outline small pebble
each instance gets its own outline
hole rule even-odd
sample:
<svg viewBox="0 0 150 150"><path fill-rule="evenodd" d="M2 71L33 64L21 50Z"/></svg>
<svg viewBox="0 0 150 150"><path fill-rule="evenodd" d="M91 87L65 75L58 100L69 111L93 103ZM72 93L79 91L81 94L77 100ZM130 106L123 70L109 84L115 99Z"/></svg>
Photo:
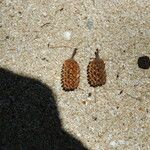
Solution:
<svg viewBox="0 0 150 150"><path fill-rule="evenodd" d="M6 39L9 39L9 36L6 36Z"/></svg>
<svg viewBox="0 0 150 150"><path fill-rule="evenodd" d="M72 35L71 31L67 31L63 33L63 36L66 40L70 40L71 38L71 33Z"/></svg>
<svg viewBox="0 0 150 150"><path fill-rule="evenodd" d="M92 118L95 122L97 119L97 117L93 116Z"/></svg>
<svg viewBox="0 0 150 150"><path fill-rule="evenodd" d="M43 12L43 16L46 17L47 15L47 13L45 12Z"/></svg>
<svg viewBox="0 0 150 150"><path fill-rule="evenodd" d="M88 93L88 97L91 97L92 93Z"/></svg>
<svg viewBox="0 0 150 150"><path fill-rule="evenodd" d="M82 102L85 106L86 102L86 101L82 101Z"/></svg>
<svg viewBox="0 0 150 150"><path fill-rule="evenodd" d="M150 65L150 60L148 56L142 56L138 58L138 64L139 68L145 69L149 69Z"/></svg>
<svg viewBox="0 0 150 150"><path fill-rule="evenodd" d="M88 18L87 23L87 28L90 30L94 29L93 28L93 19L92 18Z"/></svg>

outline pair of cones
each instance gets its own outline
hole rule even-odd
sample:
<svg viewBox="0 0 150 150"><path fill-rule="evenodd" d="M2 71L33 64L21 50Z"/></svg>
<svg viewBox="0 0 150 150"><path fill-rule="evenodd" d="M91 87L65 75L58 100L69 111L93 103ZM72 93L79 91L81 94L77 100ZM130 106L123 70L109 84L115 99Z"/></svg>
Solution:
<svg viewBox="0 0 150 150"><path fill-rule="evenodd" d="M62 85L63 90L67 91L71 91L76 90L79 84L80 72L80 68L78 64L74 59L74 57L76 53L77 49L74 49L73 53L71 58L66 60L65 61L63 64L61 77ZM96 48L95 57L92 61L90 61L87 67L87 79L90 86L95 87L104 85L106 82L106 77L105 64L103 60L99 58L99 50L97 49Z"/></svg>

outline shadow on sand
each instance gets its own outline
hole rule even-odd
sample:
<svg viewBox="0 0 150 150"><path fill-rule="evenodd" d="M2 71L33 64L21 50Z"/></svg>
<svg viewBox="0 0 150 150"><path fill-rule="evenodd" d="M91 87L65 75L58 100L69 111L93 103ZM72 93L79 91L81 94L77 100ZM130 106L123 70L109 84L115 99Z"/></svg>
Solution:
<svg viewBox="0 0 150 150"><path fill-rule="evenodd" d="M87 150L80 141L76 139L62 128L61 122L57 108L56 100L52 91L48 86L35 79L30 78L18 75L5 69L0 68L0 150Z"/></svg>

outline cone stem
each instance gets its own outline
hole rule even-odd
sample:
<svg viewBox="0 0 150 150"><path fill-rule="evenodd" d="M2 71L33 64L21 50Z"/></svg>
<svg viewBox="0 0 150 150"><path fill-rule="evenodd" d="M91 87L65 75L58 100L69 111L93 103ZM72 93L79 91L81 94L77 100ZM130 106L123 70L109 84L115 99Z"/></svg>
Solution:
<svg viewBox="0 0 150 150"><path fill-rule="evenodd" d="M76 54L77 48L75 48L71 57L72 60Z"/></svg>
<svg viewBox="0 0 150 150"><path fill-rule="evenodd" d="M97 48L95 53L96 59L100 59L99 54L99 50Z"/></svg>

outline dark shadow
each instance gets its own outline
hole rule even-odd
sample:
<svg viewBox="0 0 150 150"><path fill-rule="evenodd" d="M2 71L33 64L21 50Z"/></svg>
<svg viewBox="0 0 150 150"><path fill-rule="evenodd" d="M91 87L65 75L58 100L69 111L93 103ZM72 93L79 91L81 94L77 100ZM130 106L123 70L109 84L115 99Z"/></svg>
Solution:
<svg viewBox="0 0 150 150"><path fill-rule="evenodd" d="M53 93L51 89L46 85L35 79L30 78L18 75L5 69L0 68L0 146L0 150L87 150L80 141L76 139L68 133L62 128L61 122L57 108L56 101Z"/></svg>

